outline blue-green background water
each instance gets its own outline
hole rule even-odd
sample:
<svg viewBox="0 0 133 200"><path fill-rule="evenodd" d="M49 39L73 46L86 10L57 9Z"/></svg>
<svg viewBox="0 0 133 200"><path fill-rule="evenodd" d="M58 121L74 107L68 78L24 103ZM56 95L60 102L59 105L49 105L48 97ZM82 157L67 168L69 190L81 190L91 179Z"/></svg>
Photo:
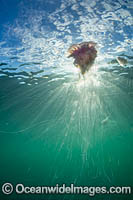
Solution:
<svg viewBox="0 0 133 200"><path fill-rule="evenodd" d="M133 5L131 0L127 1L120 0L114 1L86 1L56 1L32 0L28 1L24 0L20 1L15 0L9 1L0 0L0 34L1 38L0 43L0 188L3 183L10 182L15 186L18 183L22 183L26 186L54 186L57 184L62 185L64 182L68 187L72 182L77 186L133 186L133 93L133 61L132 34L133 30L132 25L133 21L132 12ZM71 43L93 40L97 42L98 55L95 64L85 80L79 80L78 73L73 65L73 61L67 58L67 50ZM86 194L78 195L63 194L61 195L37 195L33 194L25 195L16 195L15 192L9 196L3 195L0 189L0 199L21 199L72 200L81 200L94 199L113 200L120 199L124 200L133 199L133 195L95 195L93 198ZM117 56L127 59L127 65L121 67L117 60Z"/></svg>

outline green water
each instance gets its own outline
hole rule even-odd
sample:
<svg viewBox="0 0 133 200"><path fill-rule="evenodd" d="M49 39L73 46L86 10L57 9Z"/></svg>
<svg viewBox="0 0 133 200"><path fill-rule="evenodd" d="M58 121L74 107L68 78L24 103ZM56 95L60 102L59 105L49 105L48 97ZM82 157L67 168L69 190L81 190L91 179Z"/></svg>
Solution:
<svg viewBox="0 0 133 200"><path fill-rule="evenodd" d="M79 86L77 82L72 82L72 80L67 80L59 79L55 81L51 81L53 77L46 79L40 78L37 85L20 85L18 80L14 78L0 77L0 156L1 160L0 165L0 184L11 182L14 186L18 183L22 183L26 186L52 186L66 184L68 187L72 182L77 186L133 186L133 105L133 95L132 90L133 82L123 77L119 80L115 82L108 82L107 88L93 86L91 87ZM14 193L11 195L2 195L0 199L18 200L21 199L68 200L85 200L89 199L116 200L120 199L124 200L133 199L133 195L100 195L98 194L93 197L85 194L39 195L32 194L26 195L17 195ZM107 85L105 79L101 84Z"/></svg>

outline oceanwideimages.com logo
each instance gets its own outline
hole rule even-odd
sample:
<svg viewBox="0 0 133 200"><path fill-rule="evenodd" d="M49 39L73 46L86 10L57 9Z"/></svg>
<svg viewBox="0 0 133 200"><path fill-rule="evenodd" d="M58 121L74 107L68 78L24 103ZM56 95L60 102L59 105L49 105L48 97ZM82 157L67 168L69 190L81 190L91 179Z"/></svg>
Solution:
<svg viewBox="0 0 133 200"><path fill-rule="evenodd" d="M131 194L131 187L110 187L108 191L106 187L97 187L79 186L75 186L74 184L70 184L70 186L68 186L65 184L61 185L57 184L54 186L35 186L37 187L31 186L25 186L22 184L17 184L14 188L13 185L10 183L6 183L2 185L2 190L3 194L4 194L8 195L13 193L14 192L17 194L54 194L87 194L90 196L94 196L97 194Z"/></svg>

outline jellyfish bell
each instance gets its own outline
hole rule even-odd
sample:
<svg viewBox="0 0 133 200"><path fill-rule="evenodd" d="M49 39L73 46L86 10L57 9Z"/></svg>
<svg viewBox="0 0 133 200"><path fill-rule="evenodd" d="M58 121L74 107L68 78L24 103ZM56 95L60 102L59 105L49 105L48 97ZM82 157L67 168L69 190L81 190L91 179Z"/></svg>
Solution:
<svg viewBox="0 0 133 200"><path fill-rule="evenodd" d="M126 59L122 57L117 57L117 60L120 65L120 66L124 66L128 64L126 63L128 63Z"/></svg>
<svg viewBox="0 0 133 200"><path fill-rule="evenodd" d="M73 44L68 50L68 55L69 53L68 57L73 57L74 59L74 65L79 68L82 75L84 75L88 70L89 72L89 70L93 64L95 59L97 56L97 51L95 47L96 47L96 43L92 41L88 41L90 42L83 42L79 44Z"/></svg>

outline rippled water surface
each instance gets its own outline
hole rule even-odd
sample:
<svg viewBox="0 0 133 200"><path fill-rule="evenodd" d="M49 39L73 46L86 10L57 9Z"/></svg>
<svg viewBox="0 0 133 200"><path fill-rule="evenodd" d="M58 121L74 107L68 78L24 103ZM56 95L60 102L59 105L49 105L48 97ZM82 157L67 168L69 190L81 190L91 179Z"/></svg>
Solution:
<svg viewBox="0 0 133 200"><path fill-rule="evenodd" d="M22 183L26 186L45 186L43 185L53 186L57 184L61 185L64 183L68 186L72 183L78 186L133 186L133 156L133 80L133 4L132 0L110 0L106 1L94 0L95 1L85 0L81 1L75 0L62 1L44 0L11 0L0 0L1 7L0 10L0 150L1 157L0 178L1 183L9 182L13 184ZM67 57L67 49L73 44L85 41L95 41L97 44L98 55L93 66L84 79L79 77L79 73L73 64L73 59ZM35 199L66 200L70 199L79 200L86 200L91 198L108 200L125 199L125 200L132 199L132 195L97 195L93 197L79 194L75 195L66 194L58 195L16 195L14 192L9 199ZM125 60L125 64L118 62L119 57ZM6 198L3 194L1 198Z"/></svg>

